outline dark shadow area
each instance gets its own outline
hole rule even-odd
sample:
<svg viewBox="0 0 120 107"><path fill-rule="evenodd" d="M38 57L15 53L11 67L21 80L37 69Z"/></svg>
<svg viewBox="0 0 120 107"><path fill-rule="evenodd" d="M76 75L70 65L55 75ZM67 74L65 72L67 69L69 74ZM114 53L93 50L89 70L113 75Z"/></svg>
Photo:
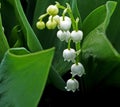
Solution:
<svg viewBox="0 0 120 107"><path fill-rule="evenodd" d="M114 107L119 107L120 105L119 100L120 102L120 89L112 88L111 87L103 89L94 90L88 93L84 96L82 95L80 91L74 92L76 93L70 92L64 92L59 90L54 87L50 86L47 86L45 90L44 91L41 101L39 103L38 107L78 107L82 106L82 107L90 105L88 106L97 106L95 107L101 106L110 105L114 104ZM115 106L116 105L118 106Z"/></svg>
<svg viewBox="0 0 120 107"><path fill-rule="evenodd" d="M104 107L106 105L108 107L109 104L109 106L114 105L114 107L119 107L120 105L120 88L111 87L105 86L103 88L102 84L100 87L100 85L92 89L87 91L86 93L84 90L84 92L80 89L74 93L72 92L62 91L56 88L50 84L46 86L44 92L40 101L38 107L83 107L88 106L95 107L102 106ZM67 73L63 76L63 78L65 81L71 76L69 72ZM77 78L77 80L80 80L80 78Z"/></svg>

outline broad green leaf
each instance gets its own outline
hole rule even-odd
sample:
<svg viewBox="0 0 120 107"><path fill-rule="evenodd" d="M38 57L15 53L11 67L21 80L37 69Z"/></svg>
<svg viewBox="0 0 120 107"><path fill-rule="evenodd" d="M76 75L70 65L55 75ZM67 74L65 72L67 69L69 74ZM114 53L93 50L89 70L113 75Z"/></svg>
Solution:
<svg viewBox="0 0 120 107"><path fill-rule="evenodd" d="M102 81L108 81L108 76L112 76L115 72L117 75L117 71L114 71L117 69L118 65L120 62L120 58L118 53L114 49L104 34L95 32L95 29L93 34L93 32L90 33L90 35L94 35L87 39L89 39L89 42L85 45L88 46L84 51L85 46L83 42L83 45L82 58L84 58L86 71L86 75L83 77L85 78L87 83L86 84L88 88L92 87L96 85L97 86L102 85L105 83ZM120 85L119 83L118 85ZM94 37L95 36L97 37Z"/></svg>
<svg viewBox="0 0 120 107"><path fill-rule="evenodd" d="M120 16L119 12L120 8L120 0L113 0L111 1L115 1L117 2L117 6L111 18L109 25L107 29L107 36L111 42L114 47L120 52L120 41L119 43L120 39L120 35L119 37L120 32L119 27L120 29L120 20L119 22ZM78 5L80 6L78 6L80 14L81 14L82 20L85 19L86 16L92 11L99 6L106 3L108 0L78 0ZM99 19L99 17L96 18ZM93 23L92 21L91 23Z"/></svg>
<svg viewBox="0 0 120 107"><path fill-rule="evenodd" d="M48 76L53 56L54 50L55 49L50 49L38 52L32 53L31 53L24 48L10 48L6 53L1 63L0 68L0 107L37 107L38 104L43 92Z"/></svg>
<svg viewBox="0 0 120 107"><path fill-rule="evenodd" d="M116 6L116 2L110 1L112 2L107 2L106 5L101 6L96 9L92 12L91 13L88 17L84 20L83 25L84 32L88 32L84 34L88 34L83 43L83 46L82 46L84 53L85 55L85 53L89 55L90 54L95 55L96 58L100 58L99 57L104 59L105 58L109 58L111 55L111 57L118 56L118 53L117 52L113 47L105 35L106 31L105 33L108 24L110 20L110 18ZM99 20L95 20L96 16L99 17ZM92 22L94 21L94 23L90 23ZM101 19L102 16L102 21ZM91 28L88 28L89 27Z"/></svg>
<svg viewBox="0 0 120 107"><path fill-rule="evenodd" d="M114 11L116 6L116 2L109 2L105 5L107 6L103 5L101 6L96 9L88 15L85 19L83 23L83 30L85 31L85 35L86 35L96 28L97 27L99 26L97 25L101 25L101 29L99 30L106 31L106 29L108 25L110 18ZM96 21L96 18L100 18L98 19Z"/></svg>
<svg viewBox="0 0 120 107"><path fill-rule="evenodd" d="M119 37L120 32L119 27L120 29L120 20L119 22L120 16L119 12L120 8L120 0L116 0L117 2L117 6L113 15L111 19L111 21L109 25L107 30L107 34L109 39L112 43L113 45L119 52L120 54L120 41L119 43L120 39L120 35Z"/></svg>
<svg viewBox="0 0 120 107"><path fill-rule="evenodd" d="M106 60L110 60L114 58L119 56L118 52L114 49L110 42L107 38L105 34L103 34L105 33L100 31L102 30L100 30L96 28L97 29L95 29L87 35L87 36L83 42L82 49L83 54L84 58L86 58L92 55L94 58L102 59Z"/></svg>
<svg viewBox="0 0 120 107"><path fill-rule="evenodd" d="M29 50L34 52L35 51L41 50L42 49L41 45L33 31L29 23L28 22L28 21L24 13L23 9L21 5L20 0L7 0L9 1L2 0L2 5L3 3L2 9L2 13L4 17L5 18L6 18L4 14L7 13L11 13L15 14L11 17L13 17L12 22L14 18L15 20L14 26L13 24L11 28L11 29L16 25L20 25L22 29L24 36L24 38L27 44L27 47L25 47L29 49ZM11 8L8 10L3 8L6 8L9 7ZM5 24L7 24L10 22L10 18L9 20L8 18L9 21L6 22L9 22ZM10 33L10 32L11 31L7 32Z"/></svg>
<svg viewBox="0 0 120 107"><path fill-rule="evenodd" d="M108 79L103 77L107 77L112 71L118 65L120 58L118 53L113 47L109 40L107 39L106 34L106 29L109 23L110 19L111 16L116 6L116 2L110 1L105 4L106 5L101 6L96 9L91 13L90 14L85 20L83 24L84 32L88 32L84 34L86 34L86 37L83 42L82 47L82 55L84 59L85 60L89 62L91 57L93 59L93 63L91 62L90 66L86 67L86 74L85 79L86 83L88 86L88 88L98 84L105 79L107 80ZM98 17L100 18L96 20L96 17ZM87 27L91 27L92 28L87 28ZM94 23L90 23L93 22L94 20ZM102 21L101 19L102 17Z"/></svg>
<svg viewBox="0 0 120 107"><path fill-rule="evenodd" d="M6 38L4 32L4 27L2 25L1 12L0 15L0 63L3 57L5 52L8 50L9 46Z"/></svg>

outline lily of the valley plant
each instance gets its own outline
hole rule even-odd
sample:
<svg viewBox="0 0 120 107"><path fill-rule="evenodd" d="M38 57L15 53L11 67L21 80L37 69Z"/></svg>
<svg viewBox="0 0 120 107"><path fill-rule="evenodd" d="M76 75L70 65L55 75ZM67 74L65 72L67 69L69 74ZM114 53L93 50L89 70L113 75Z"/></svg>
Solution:
<svg viewBox="0 0 120 107"><path fill-rule="evenodd" d="M119 12L120 8L120 1L118 0L111 1L105 0L61 0L57 1L53 0L0 0L0 107L36 107L39 105L42 95L44 96L44 92L45 88L49 85L54 88L66 94L70 94L75 95L78 93L83 96L91 92L95 92L96 89L111 89L111 87L120 88L120 43L119 45L120 38L119 33L120 35L120 20L119 22L120 16ZM48 91L51 93L51 90Z"/></svg>

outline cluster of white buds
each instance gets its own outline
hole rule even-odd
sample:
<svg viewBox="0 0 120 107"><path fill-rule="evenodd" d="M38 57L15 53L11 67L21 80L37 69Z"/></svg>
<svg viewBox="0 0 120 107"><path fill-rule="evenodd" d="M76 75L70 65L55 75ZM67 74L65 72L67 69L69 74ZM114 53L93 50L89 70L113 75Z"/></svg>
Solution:
<svg viewBox="0 0 120 107"><path fill-rule="evenodd" d="M81 51L80 46L81 41L83 38L83 33L78 27L79 18L74 19L74 17L72 13L72 11L69 4L67 2L67 7L65 7L61 5L57 2L55 3L57 4L48 6L48 7L45 14L44 14L39 17L39 21L36 24L37 28L42 30L43 28L44 30L45 26L49 29L55 29L56 27L58 28L57 35L58 39L61 41L66 41L64 42L68 43L68 47L64 50L63 51L63 55L64 61L72 62L71 70L70 74L72 75L70 79L67 80L65 88L67 91L71 91L74 92L79 89L79 84L78 80L75 79L75 76L82 77L83 74L85 74L85 70L83 65L81 64L79 60L79 56ZM45 22L43 22L43 18L47 16L48 15L49 15L48 20L45 24ZM75 49L70 47L71 42L72 40L74 44L75 42ZM59 9L63 9L63 12L61 16L59 14L58 16L59 10ZM70 27L72 26L73 28ZM70 16L67 16L68 15Z"/></svg>

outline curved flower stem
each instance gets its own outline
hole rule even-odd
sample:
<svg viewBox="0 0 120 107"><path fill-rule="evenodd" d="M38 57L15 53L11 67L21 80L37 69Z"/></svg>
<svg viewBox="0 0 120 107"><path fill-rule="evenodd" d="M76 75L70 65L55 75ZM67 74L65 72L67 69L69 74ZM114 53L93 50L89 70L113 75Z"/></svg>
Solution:
<svg viewBox="0 0 120 107"><path fill-rule="evenodd" d="M61 5L60 4L60 3L56 1L57 2L55 2L57 7L63 9L63 10L67 7L65 7Z"/></svg>
<svg viewBox="0 0 120 107"><path fill-rule="evenodd" d="M72 22L72 26L75 31L76 28L76 22L71 9L70 5L67 3L66 4L68 9L68 13L70 17Z"/></svg>
<svg viewBox="0 0 120 107"><path fill-rule="evenodd" d="M75 22L76 26L75 30L78 31L78 26L79 18L77 17Z"/></svg>
<svg viewBox="0 0 120 107"><path fill-rule="evenodd" d="M76 51L79 51L80 49L80 42L76 42L78 43L75 43ZM76 60L76 64L78 64L79 60L79 54L77 54Z"/></svg>
<svg viewBox="0 0 120 107"><path fill-rule="evenodd" d="M64 9L62 16L63 14L63 19L65 15L67 12L70 17L72 22L72 24L73 30L78 31L79 28L78 27L79 18L75 19L73 15L72 10L69 4L67 3L66 2L67 8L61 5L57 2L56 3L57 7L63 9ZM76 42L78 43L75 43L76 51L79 51L81 47L80 46L80 42ZM76 59L76 63L77 65L80 59L79 58L79 54L77 54ZM68 49L70 49L71 39L69 39L68 44Z"/></svg>
<svg viewBox="0 0 120 107"><path fill-rule="evenodd" d="M38 18L41 22L42 20L42 19L48 15L48 13L46 13L42 15Z"/></svg>
<svg viewBox="0 0 120 107"><path fill-rule="evenodd" d="M73 30L79 31L77 30L79 29L78 26L79 19L78 17L75 21L75 19L72 12L70 5L67 3L66 3L68 10L67 8L68 12L68 13L71 19L72 23ZM75 43L76 51L79 51L81 47L80 46L80 42L76 42L78 43ZM79 60L79 55L77 55L76 60L76 64L78 64Z"/></svg>
<svg viewBox="0 0 120 107"><path fill-rule="evenodd" d="M69 39L68 42L68 48L70 51L71 44L70 46L71 42L71 39Z"/></svg>

